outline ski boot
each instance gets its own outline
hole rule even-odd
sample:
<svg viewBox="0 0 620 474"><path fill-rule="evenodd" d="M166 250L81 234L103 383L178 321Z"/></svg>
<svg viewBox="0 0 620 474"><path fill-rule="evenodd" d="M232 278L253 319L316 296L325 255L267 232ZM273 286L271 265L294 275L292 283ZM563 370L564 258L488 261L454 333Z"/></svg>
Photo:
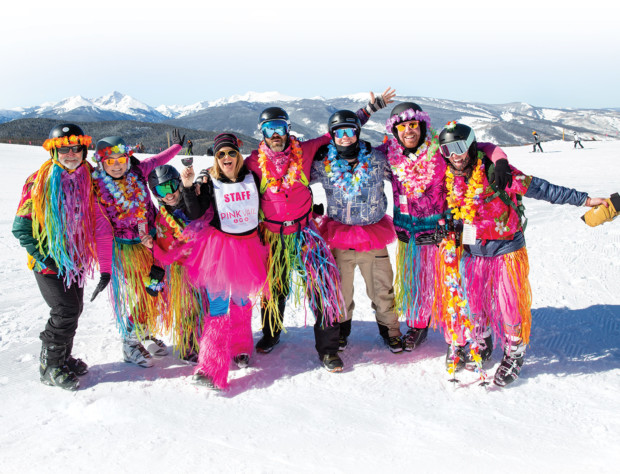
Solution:
<svg viewBox="0 0 620 474"><path fill-rule="evenodd" d="M344 351L348 344L348 338L345 336L341 335L340 337L339 335L339 352L340 352Z"/></svg>
<svg viewBox="0 0 620 474"><path fill-rule="evenodd" d="M241 369L246 368L249 366L250 361L250 357L247 353L242 353L235 356L234 356L233 360L237 367Z"/></svg>
<svg viewBox="0 0 620 474"><path fill-rule="evenodd" d="M392 336L394 337L390 337L384 338L384 341L388 348L392 353L399 353L403 351L403 341L401 337L399 336Z"/></svg>
<svg viewBox="0 0 620 474"><path fill-rule="evenodd" d="M524 361L525 345L519 340L519 342L513 342L510 347L506 347L503 358L494 376L494 383L499 386L503 387L515 381L518 377Z"/></svg>
<svg viewBox="0 0 620 474"><path fill-rule="evenodd" d="M69 369L65 363L66 345L62 344L44 343L42 349L40 357L40 381L47 385L59 387L66 390L74 391L78 389L79 385L79 381L76 375Z"/></svg>
<svg viewBox="0 0 620 474"><path fill-rule="evenodd" d="M482 363L489 361L491 357L493 350L493 344L492 337L489 330L489 334L482 339L482 340L478 342L479 346L479 354L481 358ZM473 372L476 368L476 362L472 359L470 351L467 351L465 358L465 369Z"/></svg>
<svg viewBox="0 0 620 474"><path fill-rule="evenodd" d="M466 353L467 349L466 346L456 346L453 354L452 346L449 345L447 351L445 362L447 371L454 367L455 373L461 370L465 367Z"/></svg>
<svg viewBox="0 0 620 474"><path fill-rule="evenodd" d="M132 363L145 368L153 367L153 362L151 354L147 351L137 338L134 328L123 340L123 344L122 349L124 361L128 363Z"/></svg>
<svg viewBox="0 0 620 474"><path fill-rule="evenodd" d="M210 376L205 374L201 371L197 371L192 377L193 384L204 386L212 390L217 391L221 391L221 389L216 386Z"/></svg>
<svg viewBox="0 0 620 474"><path fill-rule="evenodd" d="M152 335L148 334L144 337L145 347L152 356L161 357L168 355L169 353L168 349L165 343L161 340Z"/></svg>
<svg viewBox="0 0 620 474"><path fill-rule="evenodd" d="M72 356L73 338L71 338L67 344L66 355L65 363L71 372L78 376L82 376L88 373L88 365L80 359Z"/></svg>
<svg viewBox="0 0 620 474"><path fill-rule="evenodd" d="M271 352L274 348L280 341L280 335L278 334L273 337L265 335L258 341L255 347L258 353L266 354Z"/></svg>
<svg viewBox="0 0 620 474"><path fill-rule="evenodd" d="M403 346L405 351L412 351L418 347L422 344L427 340L428 328L409 328L409 329L403 338Z"/></svg>
<svg viewBox="0 0 620 474"><path fill-rule="evenodd" d="M319 355L319 359L323 367L328 371L333 373L336 372L342 372L344 364L340 357L336 354L325 354L323 355Z"/></svg>

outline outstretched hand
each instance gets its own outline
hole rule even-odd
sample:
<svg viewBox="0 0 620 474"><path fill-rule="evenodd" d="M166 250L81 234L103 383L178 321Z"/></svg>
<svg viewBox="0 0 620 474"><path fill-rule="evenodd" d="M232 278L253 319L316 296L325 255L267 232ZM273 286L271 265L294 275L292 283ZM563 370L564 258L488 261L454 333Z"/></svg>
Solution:
<svg viewBox="0 0 620 474"><path fill-rule="evenodd" d="M374 92L370 91L370 101L366 107L367 113L371 114L386 107L388 103L389 104L393 102L396 94L394 89L388 87L381 95L375 96Z"/></svg>
<svg viewBox="0 0 620 474"><path fill-rule="evenodd" d="M609 206L607 199L601 198L592 198L588 197L585 202L585 206L590 207L595 207L599 205L603 205L608 208Z"/></svg>
<svg viewBox="0 0 620 474"><path fill-rule="evenodd" d="M175 128L172 132L172 142L174 145L178 145L183 146L185 139L186 136L184 134L181 138L179 130Z"/></svg>

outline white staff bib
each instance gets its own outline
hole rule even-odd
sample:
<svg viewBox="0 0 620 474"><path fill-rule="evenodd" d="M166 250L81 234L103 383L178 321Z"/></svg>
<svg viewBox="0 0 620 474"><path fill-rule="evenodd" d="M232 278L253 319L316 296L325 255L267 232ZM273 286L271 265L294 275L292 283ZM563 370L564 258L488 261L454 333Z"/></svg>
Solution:
<svg viewBox="0 0 620 474"><path fill-rule="evenodd" d="M242 182L228 183L224 183L213 178L212 179L217 210L221 226L221 230L226 233L235 234L241 234L255 229L258 225L259 193L254 180L252 173L248 173Z"/></svg>

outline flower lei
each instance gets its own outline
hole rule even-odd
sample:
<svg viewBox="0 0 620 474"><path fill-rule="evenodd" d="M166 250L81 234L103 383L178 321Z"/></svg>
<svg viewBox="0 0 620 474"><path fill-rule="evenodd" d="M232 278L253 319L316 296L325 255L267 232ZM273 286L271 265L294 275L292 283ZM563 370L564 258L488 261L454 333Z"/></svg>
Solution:
<svg viewBox="0 0 620 474"><path fill-rule="evenodd" d="M462 186L455 186L454 181L455 177L449 165L446 170L447 204L456 220L461 220L468 224L472 224L478 208L482 202L482 194L484 190L484 166L481 159L478 160L468 184L464 180Z"/></svg>
<svg viewBox="0 0 620 474"><path fill-rule="evenodd" d="M343 191L346 200L351 200L355 197L361 195L361 186L369 181L370 154L366 146L360 146L357 164L352 171L347 160L342 158L338 158L338 152L333 142L328 145L328 153L323 161L327 175L332 183Z"/></svg>
<svg viewBox="0 0 620 474"><path fill-rule="evenodd" d="M416 150L413 160L403 154L403 148L395 139L391 139L388 143L388 161L391 167L392 172L403 186L406 194L409 199L415 200L421 197L432 180L435 172L436 164L434 157L434 153L429 153L431 146L430 140L427 136L427 140Z"/></svg>
<svg viewBox="0 0 620 474"><path fill-rule="evenodd" d="M94 154L93 158L96 162L100 162L108 156L114 154L126 154L131 157L135 152L135 148L127 146L122 144L118 144L113 147L109 147L99 150Z"/></svg>
<svg viewBox="0 0 620 474"><path fill-rule="evenodd" d="M128 173L124 178L117 180L112 179L103 169L98 169L94 171L93 176L99 192L102 203L108 207L113 205L117 213L115 217L120 220L133 218L138 221L146 221L146 214L147 210L146 201L149 195L143 182L132 172Z"/></svg>
<svg viewBox="0 0 620 474"><path fill-rule="evenodd" d="M43 148L48 151L54 148L79 144L88 147L92 142L92 138L89 136L84 136L80 135L78 136L72 135L68 137L66 136L46 139L43 144Z"/></svg>
<svg viewBox="0 0 620 474"><path fill-rule="evenodd" d="M294 136L289 137L290 142L291 154L287 172L283 177L276 178L270 169L273 165L268 158L267 154L271 151L263 140L260 145L258 152L258 162L263 177L267 183L267 187L273 192L279 192L283 189L290 189L294 183L300 180L302 169L302 150L299 142Z"/></svg>
<svg viewBox="0 0 620 474"><path fill-rule="evenodd" d="M173 232L173 238L180 241L185 242L189 239L183 236L183 228L179 223L174 217L174 216L169 213L163 204L159 209L159 211L166 222L168 226Z"/></svg>

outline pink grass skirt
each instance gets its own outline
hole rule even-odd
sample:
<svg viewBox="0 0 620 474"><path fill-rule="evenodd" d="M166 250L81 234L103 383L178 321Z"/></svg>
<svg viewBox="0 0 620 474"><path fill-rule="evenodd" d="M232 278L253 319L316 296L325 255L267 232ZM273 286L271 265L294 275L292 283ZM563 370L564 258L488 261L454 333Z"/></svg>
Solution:
<svg viewBox="0 0 620 474"><path fill-rule="evenodd" d="M323 217L318 223L319 231L328 244L331 249L335 248L347 250L351 249L362 252L373 250L381 249L395 241L396 235L391 216L385 215L378 223L363 226L343 224L328 217Z"/></svg>

